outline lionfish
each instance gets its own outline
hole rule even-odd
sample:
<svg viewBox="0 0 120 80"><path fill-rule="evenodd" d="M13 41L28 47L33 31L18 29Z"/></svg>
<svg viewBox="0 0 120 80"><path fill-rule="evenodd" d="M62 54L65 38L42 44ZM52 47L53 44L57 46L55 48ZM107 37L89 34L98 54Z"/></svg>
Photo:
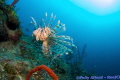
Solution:
<svg viewBox="0 0 120 80"><path fill-rule="evenodd" d="M36 28L33 32L33 36L35 36L37 41L39 40L42 41L42 52L47 55L53 54L62 55L64 53L68 54L69 52L73 53L73 51L69 48L66 46L71 46L77 48L73 43L73 39L69 36L61 35L56 35L59 33L66 30L65 25L66 24L60 23L60 20L58 20L58 22L54 25L53 23L56 18L56 14L54 17L53 12L50 16L50 18L48 18L48 14L46 12L45 14L45 19L42 19L40 23L41 24L37 24L36 20L32 17L30 18L32 19L31 23L34 24L35 28Z"/></svg>

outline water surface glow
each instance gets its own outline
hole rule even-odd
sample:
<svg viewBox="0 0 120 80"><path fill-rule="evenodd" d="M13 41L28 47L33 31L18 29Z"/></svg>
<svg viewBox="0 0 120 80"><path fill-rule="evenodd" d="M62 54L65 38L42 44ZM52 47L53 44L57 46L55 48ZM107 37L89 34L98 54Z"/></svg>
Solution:
<svg viewBox="0 0 120 80"><path fill-rule="evenodd" d="M91 13L93 13L97 15L105 15L114 13L118 11L119 9L120 11L120 7L119 4L120 6L120 1L118 0L71 0L73 3L82 8L83 8Z"/></svg>

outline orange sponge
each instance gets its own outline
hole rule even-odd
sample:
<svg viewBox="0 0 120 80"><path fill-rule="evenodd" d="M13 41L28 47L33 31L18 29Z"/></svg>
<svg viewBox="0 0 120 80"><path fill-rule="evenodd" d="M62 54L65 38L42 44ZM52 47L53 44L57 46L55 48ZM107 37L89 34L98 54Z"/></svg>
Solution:
<svg viewBox="0 0 120 80"><path fill-rule="evenodd" d="M39 65L41 66L38 66L30 71L29 72L26 78L26 80L30 80L30 78L32 74L33 73L41 69L46 70L44 71L48 71L47 72L54 80L58 80L58 76L56 76L56 75L51 69L44 65Z"/></svg>

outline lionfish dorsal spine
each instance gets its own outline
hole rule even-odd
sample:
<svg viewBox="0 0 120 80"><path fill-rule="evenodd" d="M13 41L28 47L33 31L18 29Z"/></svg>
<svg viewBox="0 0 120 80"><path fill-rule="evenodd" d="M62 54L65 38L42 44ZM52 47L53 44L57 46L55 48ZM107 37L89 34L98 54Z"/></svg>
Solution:
<svg viewBox="0 0 120 80"><path fill-rule="evenodd" d="M47 19L47 13L46 11L45 16Z"/></svg>
<svg viewBox="0 0 120 80"><path fill-rule="evenodd" d="M50 21L49 19L48 27L52 28L54 20L56 17L54 17L53 12L50 16Z"/></svg>
<svg viewBox="0 0 120 80"><path fill-rule="evenodd" d="M57 24L60 24L60 20L59 19Z"/></svg>
<svg viewBox="0 0 120 80"><path fill-rule="evenodd" d="M42 19L43 25L43 27L46 27L46 24L44 19Z"/></svg>
<svg viewBox="0 0 120 80"><path fill-rule="evenodd" d="M33 17L29 17L33 20L32 21L31 23L36 27L37 30L38 26L37 28L37 23L35 19Z"/></svg>

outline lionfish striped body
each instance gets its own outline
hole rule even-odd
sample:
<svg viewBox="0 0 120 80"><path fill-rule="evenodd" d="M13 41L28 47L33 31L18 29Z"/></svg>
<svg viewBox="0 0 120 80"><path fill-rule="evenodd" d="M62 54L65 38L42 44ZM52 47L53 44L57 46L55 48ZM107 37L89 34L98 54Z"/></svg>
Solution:
<svg viewBox="0 0 120 80"><path fill-rule="evenodd" d="M33 36L35 36L37 41L38 40L39 40L43 42L42 47L42 51L43 53L48 55L51 54L56 53L57 55L61 55L61 54L70 52L73 53L73 51L65 46L68 46L66 45L76 47L73 43L73 39L71 37L63 35L56 35L59 33L66 30L65 25L65 24L60 23L60 19L55 26L54 24L53 26L53 23L56 18L56 16L53 16L53 12L51 15L49 20L48 21L47 12L45 15L45 19L42 19L42 20L41 24L37 25L37 23L33 17L31 17L33 21L30 23L35 24L33 25L37 28L33 31Z"/></svg>

